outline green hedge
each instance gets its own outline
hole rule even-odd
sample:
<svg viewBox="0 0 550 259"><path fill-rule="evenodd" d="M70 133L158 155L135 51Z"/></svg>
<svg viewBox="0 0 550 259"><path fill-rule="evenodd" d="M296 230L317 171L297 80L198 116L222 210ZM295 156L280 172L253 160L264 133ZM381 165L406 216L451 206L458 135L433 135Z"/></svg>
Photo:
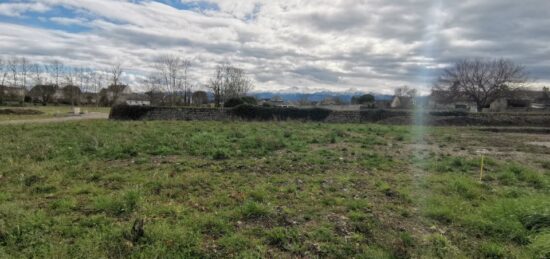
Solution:
<svg viewBox="0 0 550 259"><path fill-rule="evenodd" d="M407 111L389 110L382 109L379 109L375 110L364 110L360 111L361 121L366 122L375 122L393 117L404 116L409 116L412 114L411 113Z"/></svg>
<svg viewBox="0 0 550 259"><path fill-rule="evenodd" d="M148 112L154 109L154 107L146 106L137 106L121 105L117 105L113 107L112 107L109 118L113 119L122 120L139 120L143 118Z"/></svg>
<svg viewBox="0 0 550 259"><path fill-rule="evenodd" d="M272 107L255 106L246 104L244 104L236 107L231 110L231 113L235 116L245 119L250 120L303 120L322 121L330 115L331 111L326 109L316 108L310 108L306 109L294 108Z"/></svg>
<svg viewBox="0 0 550 259"><path fill-rule="evenodd" d="M433 116L468 116L469 114L468 112L464 111L433 111L429 113L429 114Z"/></svg>
<svg viewBox="0 0 550 259"><path fill-rule="evenodd" d="M240 105L244 104L257 105L257 101L255 97L251 96L245 96L241 97L237 97L231 98L224 103L224 107L228 108L232 108L237 106Z"/></svg>

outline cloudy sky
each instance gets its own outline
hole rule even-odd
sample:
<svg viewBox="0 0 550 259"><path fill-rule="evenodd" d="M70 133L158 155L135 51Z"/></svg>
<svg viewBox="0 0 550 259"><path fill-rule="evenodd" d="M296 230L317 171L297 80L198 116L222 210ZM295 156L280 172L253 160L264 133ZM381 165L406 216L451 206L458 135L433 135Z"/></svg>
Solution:
<svg viewBox="0 0 550 259"><path fill-rule="evenodd" d="M550 0L466 0L462 1L412 0L208 0L121 1L111 0L42 0L30 1L0 0L0 56L25 56L36 62L44 62L56 58L71 66L82 66L104 69L115 62L121 62L128 72L125 79L137 86L137 79L151 71L151 62L162 55L175 54L192 61L192 74L198 84L205 84L219 62L228 62L245 69L255 81L256 90L320 90L345 91L352 89L384 93L389 93L403 84L428 90L440 70L458 59L466 57L505 57L524 65L538 84L550 83Z"/></svg>

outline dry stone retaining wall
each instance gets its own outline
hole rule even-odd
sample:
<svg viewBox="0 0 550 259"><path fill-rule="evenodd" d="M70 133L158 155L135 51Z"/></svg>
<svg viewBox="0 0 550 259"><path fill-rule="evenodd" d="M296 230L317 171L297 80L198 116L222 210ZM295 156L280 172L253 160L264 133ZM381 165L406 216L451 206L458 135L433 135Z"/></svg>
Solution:
<svg viewBox="0 0 550 259"><path fill-rule="evenodd" d="M193 108L157 107L133 107L123 106L113 108L110 115L110 119L119 120L179 120L214 121L237 120L247 120L234 114L231 109ZM550 127L550 114L524 114L520 113L514 114L466 114L462 116L438 116L426 115L424 122L429 125L446 126L521 126L544 127ZM318 121L330 123L363 123L374 122L386 124L398 124L405 125L414 123L410 112L403 111L381 110L364 110L362 111L330 111L326 117ZM307 119L297 119L300 120L309 120Z"/></svg>

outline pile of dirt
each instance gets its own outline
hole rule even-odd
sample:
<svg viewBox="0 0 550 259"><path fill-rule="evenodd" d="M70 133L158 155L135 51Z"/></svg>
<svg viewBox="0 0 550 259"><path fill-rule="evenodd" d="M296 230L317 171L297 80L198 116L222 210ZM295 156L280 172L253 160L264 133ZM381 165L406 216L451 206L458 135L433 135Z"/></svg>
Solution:
<svg viewBox="0 0 550 259"><path fill-rule="evenodd" d="M0 115L38 115L43 114L43 112L38 110L30 109L0 109Z"/></svg>

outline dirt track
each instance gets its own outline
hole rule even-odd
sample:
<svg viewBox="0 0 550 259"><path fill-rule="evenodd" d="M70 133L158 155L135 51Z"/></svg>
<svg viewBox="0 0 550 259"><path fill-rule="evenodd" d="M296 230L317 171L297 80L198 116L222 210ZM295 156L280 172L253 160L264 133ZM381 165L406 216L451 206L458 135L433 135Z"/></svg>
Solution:
<svg viewBox="0 0 550 259"><path fill-rule="evenodd" d="M0 121L0 125L13 125L33 123L53 123L57 122L76 121L83 120L104 119L108 119L109 114L105 113L97 113L93 112L95 113L90 113L77 116L56 117L50 118L32 119L18 120L4 121Z"/></svg>

